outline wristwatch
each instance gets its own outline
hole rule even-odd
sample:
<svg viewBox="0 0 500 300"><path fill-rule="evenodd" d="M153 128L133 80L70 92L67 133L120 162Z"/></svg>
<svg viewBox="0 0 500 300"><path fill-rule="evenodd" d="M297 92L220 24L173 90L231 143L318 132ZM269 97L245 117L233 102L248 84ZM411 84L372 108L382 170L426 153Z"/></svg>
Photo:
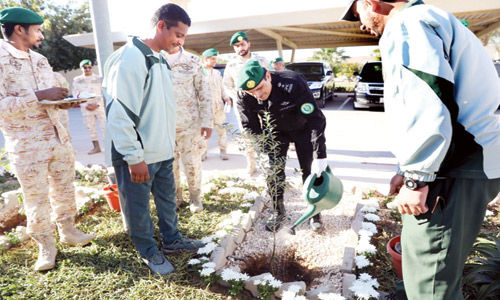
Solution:
<svg viewBox="0 0 500 300"><path fill-rule="evenodd" d="M405 187L411 190L417 190L424 187L428 185L428 182L420 181L410 178L406 177L404 180Z"/></svg>

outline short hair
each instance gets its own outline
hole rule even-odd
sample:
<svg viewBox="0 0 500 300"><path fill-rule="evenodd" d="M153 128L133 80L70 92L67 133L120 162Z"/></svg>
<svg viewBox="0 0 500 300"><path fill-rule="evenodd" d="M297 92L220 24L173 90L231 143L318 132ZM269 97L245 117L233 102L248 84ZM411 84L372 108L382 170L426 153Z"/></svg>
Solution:
<svg viewBox="0 0 500 300"><path fill-rule="evenodd" d="M2 34L6 39L8 38L13 34L15 26L18 25L22 26L26 31L28 31L30 26L33 25L39 25L42 23L37 24L19 23L4 23L6 24L1 24L1 30Z"/></svg>
<svg viewBox="0 0 500 300"><path fill-rule="evenodd" d="M168 3L160 7L154 14L151 21L153 27L160 21L164 21L167 25L168 31L172 27L176 27L179 21L187 25L187 26L191 26L191 19L187 13L184 9L177 5L172 3Z"/></svg>

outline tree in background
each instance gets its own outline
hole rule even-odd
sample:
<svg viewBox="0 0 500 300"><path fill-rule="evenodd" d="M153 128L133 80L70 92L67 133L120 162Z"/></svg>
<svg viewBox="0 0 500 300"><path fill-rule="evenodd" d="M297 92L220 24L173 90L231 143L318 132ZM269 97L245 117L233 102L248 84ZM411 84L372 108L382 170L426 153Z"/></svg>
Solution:
<svg viewBox="0 0 500 300"><path fill-rule="evenodd" d="M0 2L0 10L9 7L17 6L30 9L43 16L45 22L41 25L45 38L40 47L36 51L45 56L55 71L69 71L77 68L80 61L84 59L96 60L96 55L95 50L78 47L74 46L63 38L64 35L84 33L92 32L92 26L88 2L79 0L78 1L70 0L64 5L55 5L49 0L4 0Z"/></svg>
<svg viewBox="0 0 500 300"><path fill-rule="evenodd" d="M380 49L378 48L372 51L372 55L375 59L376 61L380 61L382 60L381 55Z"/></svg>
<svg viewBox="0 0 500 300"><path fill-rule="evenodd" d="M495 47L498 56L499 54L500 56L500 29L497 29L490 34L488 41L488 45L491 45ZM499 58L500 60L500 57Z"/></svg>
<svg viewBox="0 0 500 300"><path fill-rule="evenodd" d="M313 54L312 60L315 60L323 62L329 63L331 67L334 74L336 74L339 72L339 68L340 64L346 60L350 56L345 55L345 50L344 50L337 48L322 48L318 51L315 51Z"/></svg>

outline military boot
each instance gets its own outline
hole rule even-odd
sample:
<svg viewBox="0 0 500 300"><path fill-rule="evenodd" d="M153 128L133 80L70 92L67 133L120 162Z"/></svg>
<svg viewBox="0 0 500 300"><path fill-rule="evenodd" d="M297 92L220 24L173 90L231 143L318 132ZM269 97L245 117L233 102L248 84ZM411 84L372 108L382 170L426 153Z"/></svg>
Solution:
<svg viewBox="0 0 500 300"><path fill-rule="evenodd" d="M229 159L227 153L225 149L221 149L220 152L220 158L223 160L227 160Z"/></svg>
<svg viewBox="0 0 500 300"><path fill-rule="evenodd" d="M278 231L281 226L286 220L286 211L284 205L284 200L282 199L278 199L275 204L275 208L272 215L267 221L265 227L267 231L275 232Z"/></svg>
<svg viewBox="0 0 500 300"><path fill-rule="evenodd" d="M203 207L201 199L199 195L190 195L190 203L189 207L191 212L194 213L195 213L199 212L203 210Z"/></svg>
<svg viewBox="0 0 500 300"><path fill-rule="evenodd" d="M250 155L250 153L247 153L247 168L246 170L249 176L252 176L256 171L256 165L253 151Z"/></svg>
<svg viewBox="0 0 500 300"><path fill-rule="evenodd" d="M86 234L81 231L75 227L75 223L73 217L57 222L57 225L60 237L60 242L65 245L76 246L83 246L89 243L94 239L95 239L95 235L91 234Z"/></svg>
<svg viewBox="0 0 500 300"><path fill-rule="evenodd" d="M34 269L37 271L43 271L55 268L55 261L57 253L57 249L55 245L55 240L53 234L32 234L31 237L38 243L39 249L39 253L38 258L35 264Z"/></svg>
<svg viewBox="0 0 500 300"><path fill-rule="evenodd" d="M101 149L98 141L92 141L92 142L94 146L94 148L87 153L90 155L95 154L101 152Z"/></svg>
<svg viewBox="0 0 500 300"><path fill-rule="evenodd" d="M178 208L182 205L183 201L183 193L182 188L176 188L176 207Z"/></svg>

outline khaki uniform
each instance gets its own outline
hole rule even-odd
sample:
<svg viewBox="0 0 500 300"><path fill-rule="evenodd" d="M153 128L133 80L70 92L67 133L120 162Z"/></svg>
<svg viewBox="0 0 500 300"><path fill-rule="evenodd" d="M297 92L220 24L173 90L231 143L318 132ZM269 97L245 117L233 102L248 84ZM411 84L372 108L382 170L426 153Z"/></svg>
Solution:
<svg viewBox="0 0 500 300"><path fill-rule="evenodd" d="M98 75L94 74L90 76L86 76L83 74L74 78L72 90L73 97L78 97L78 93L85 93L94 95L98 95L98 97L91 99L84 103L80 104L82 114L84 122L89 132L90 137L92 141L98 141L98 136L96 126L96 121L98 121L102 137L104 134L106 119L104 105L102 98L101 79ZM89 103L98 104L98 108L92 111L87 110L86 107Z"/></svg>
<svg viewBox="0 0 500 300"><path fill-rule="evenodd" d="M70 138L71 140L71 137L69 125L69 117L68 110L66 109L60 109L59 112L59 117L62 124L63 124L67 131ZM56 82L56 87L60 87L65 88L69 90L69 85L67 81L62 74L58 73L59 72L54 72L54 74Z"/></svg>
<svg viewBox="0 0 500 300"><path fill-rule="evenodd" d="M29 234L45 234L53 232L54 226L51 222L51 207L54 215L55 221L59 221L74 217L76 210L75 197L73 183L75 175L74 164L74 152L69 141L69 136L59 118L59 110L56 106L40 105L34 92L53 87L57 85L52 69L44 56L30 50L28 53L18 50L5 41L0 41L0 128L5 138L5 145L11 162L23 190L25 210L28 222L27 230Z"/></svg>
<svg viewBox="0 0 500 300"><path fill-rule="evenodd" d="M201 134L201 128L211 128L213 123L210 86L207 78L203 73L202 64L200 58L182 49L179 57L173 62L169 61L172 72L172 77L174 85L174 97L176 101L176 144L174 166L174 176L176 184L176 195L179 197L182 193L182 188L180 178L179 160L182 159L183 164L189 187L190 197L192 199L199 197L201 190L202 169L201 156L204 149L204 143Z"/></svg>
<svg viewBox="0 0 500 300"><path fill-rule="evenodd" d="M237 94L236 82L237 82L238 75L242 67L248 60L253 59L258 60L261 66L269 70L270 63L267 59L263 57L253 53L251 53L249 59L246 59L239 56L232 60L227 63L224 73L223 79L223 83L224 89L226 93L233 101L233 103L237 103L238 99ZM255 165L254 150L250 148L246 151L247 165L247 169L251 175L255 169ZM240 129L240 131L243 131L238 105L233 105L236 115Z"/></svg>
<svg viewBox="0 0 500 300"><path fill-rule="evenodd" d="M212 69L210 70L205 70L207 74L207 77L210 82L211 93L212 99L212 106L214 126L218 136L218 144L221 151L225 151L227 148L227 136L226 131L223 125L226 121L226 116L224 110L225 101L227 101L228 97L225 92L222 85L222 77L219 71Z"/></svg>

